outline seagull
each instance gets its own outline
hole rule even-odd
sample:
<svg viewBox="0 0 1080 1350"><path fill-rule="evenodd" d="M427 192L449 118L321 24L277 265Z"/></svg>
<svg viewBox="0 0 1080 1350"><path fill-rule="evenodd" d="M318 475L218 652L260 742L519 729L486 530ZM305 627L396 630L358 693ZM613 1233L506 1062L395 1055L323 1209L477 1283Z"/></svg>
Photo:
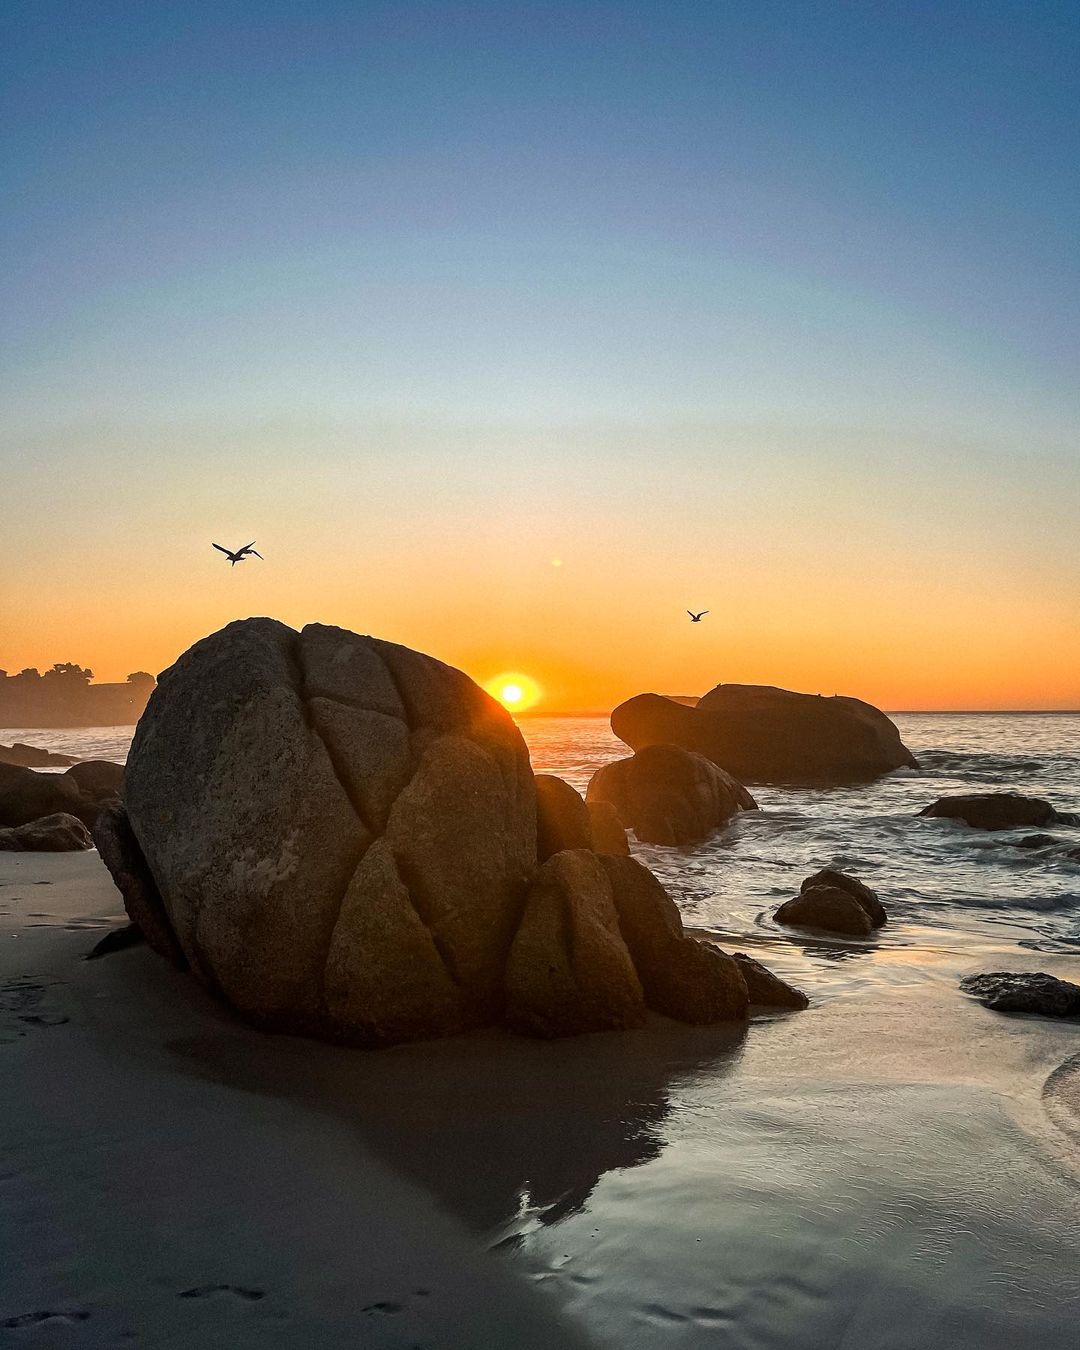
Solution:
<svg viewBox="0 0 1080 1350"><path fill-rule="evenodd" d="M234 552L216 543L211 546L222 552L228 557L231 566L233 566L238 562L242 562L249 554L262 559L262 555L257 552L254 548L254 541Z"/></svg>
<svg viewBox="0 0 1080 1350"><path fill-rule="evenodd" d="M710 611L702 611L696 614L688 610L687 612L690 617L692 623L699 623L702 619Z"/></svg>

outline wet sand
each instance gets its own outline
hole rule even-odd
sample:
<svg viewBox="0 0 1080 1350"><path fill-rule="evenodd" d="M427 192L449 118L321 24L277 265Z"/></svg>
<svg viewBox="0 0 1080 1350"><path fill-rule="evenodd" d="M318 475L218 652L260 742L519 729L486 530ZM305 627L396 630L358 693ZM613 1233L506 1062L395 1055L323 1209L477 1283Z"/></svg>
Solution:
<svg viewBox="0 0 1080 1350"><path fill-rule="evenodd" d="M61 1346L669 1347L1075 1347L1080 1301L1075 1239L1080 1212L1080 1024L993 1015L955 990L960 973L1001 963L996 954L926 949L917 978L888 981L738 1030L688 1030L658 1021L642 1032L541 1045L496 1034L367 1054L251 1032L143 947L87 963L82 956L122 917L117 894L96 855L0 855L0 1059L4 1085L0 1147L0 1219L6 1255L0 1274L0 1345ZM1080 961L1030 952L1008 962L1078 978ZM915 960L870 952L863 960Z"/></svg>

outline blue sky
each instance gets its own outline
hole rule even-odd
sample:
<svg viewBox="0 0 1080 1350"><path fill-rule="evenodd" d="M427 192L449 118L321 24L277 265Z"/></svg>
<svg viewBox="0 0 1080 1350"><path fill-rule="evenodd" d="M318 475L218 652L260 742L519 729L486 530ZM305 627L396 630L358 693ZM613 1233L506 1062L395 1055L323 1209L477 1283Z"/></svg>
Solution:
<svg viewBox="0 0 1080 1350"><path fill-rule="evenodd" d="M734 496L775 523L785 482L797 483L811 516L835 509L853 463L861 492L879 476L945 533L1014 536L1018 524L986 482L1021 460L1044 486L1014 545L1021 560L1052 550L1069 588L1080 579L1074 544L1056 522L1080 501L1078 298L1080 294L1080 6L1059 4L653 4L97 3L3 0L3 352L4 474L16 493L54 492L58 521L104 543L107 527L91 478L139 471L145 492L182 502L199 472L221 472L220 521L248 525L252 440L278 488L307 461L339 465L342 489L363 513L366 487L388 457L409 465L407 498L388 485L379 511L401 509L419 481L464 483L494 515L513 514L522 495L546 493L604 514L591 472L640 505L656 495L655 464ZM146 531L184 546L175 517L148 510ZM13 568L34 542L26 519L12 523ZM674 502L663 501L672 532L680 530Z"/></svg>

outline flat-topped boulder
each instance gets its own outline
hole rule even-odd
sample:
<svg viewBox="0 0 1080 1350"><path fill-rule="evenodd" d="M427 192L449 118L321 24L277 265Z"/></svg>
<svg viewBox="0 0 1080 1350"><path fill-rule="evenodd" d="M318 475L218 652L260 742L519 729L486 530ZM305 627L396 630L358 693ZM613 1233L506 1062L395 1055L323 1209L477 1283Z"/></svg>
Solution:
<svg viewBox="0 0 1080 1350"><path fill-rule="evenodd" d="M1044 828L1055 825L1076 825L1079 817L1070 813L1059 813L1047 800L1010 792L1001 793L967 794L942 797L918 813L922 817L956 819L974 828L992 831L1000 831L1020 827Z"/></svg>
<svg viewBox="0 0 1080 1350"><path fill-rule="evenodd" d="M0 763L29 768L61 767L72 766L80 761L75 757L57 752L53 752L23 743L15 742L10 746L0 745Z"/></svg>
<svg viewBox="0 0 1080 1350"><path fill-rule="evenodd" d="M758 809L756 802L744 786L705 757L672 745L651 745L631 756L603 766L595 773L587 789L586 799L589 803L609 802L620 818L642 842L679 846L702 841L740 812Z"/></svg>
<svg viewBox="0 0 1080 1350"><path fill-rule="evenodd" d="M803 694L770 686L719 684L693 706L656 694L642 694L618 706L610 716L613 732L634 750L667 743L701 754L742 782L863 782L902 767L917 767L917 760L903 744L895 724L875 706L853 697Z"/></svg>

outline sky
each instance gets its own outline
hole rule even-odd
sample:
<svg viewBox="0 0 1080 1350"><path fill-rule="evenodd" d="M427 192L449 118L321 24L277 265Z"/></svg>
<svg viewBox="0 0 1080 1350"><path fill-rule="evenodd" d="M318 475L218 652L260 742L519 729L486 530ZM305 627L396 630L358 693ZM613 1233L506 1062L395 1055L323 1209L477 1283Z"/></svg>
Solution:
<svg viewBox="0 0 1080 1350"><path fill-rule="evenodd" d="M105 680L166 666L197 637L249 613L337 624L424 649L484 680L512 671L537 681L541 710L602 710L641 690L693 695L727 680L854 694L891 709L1080 707L1080 8L1074 3L493 3L0 0L0 667L79 661ZM266 557L233 567L209 546L252 541Z"/></svg>

